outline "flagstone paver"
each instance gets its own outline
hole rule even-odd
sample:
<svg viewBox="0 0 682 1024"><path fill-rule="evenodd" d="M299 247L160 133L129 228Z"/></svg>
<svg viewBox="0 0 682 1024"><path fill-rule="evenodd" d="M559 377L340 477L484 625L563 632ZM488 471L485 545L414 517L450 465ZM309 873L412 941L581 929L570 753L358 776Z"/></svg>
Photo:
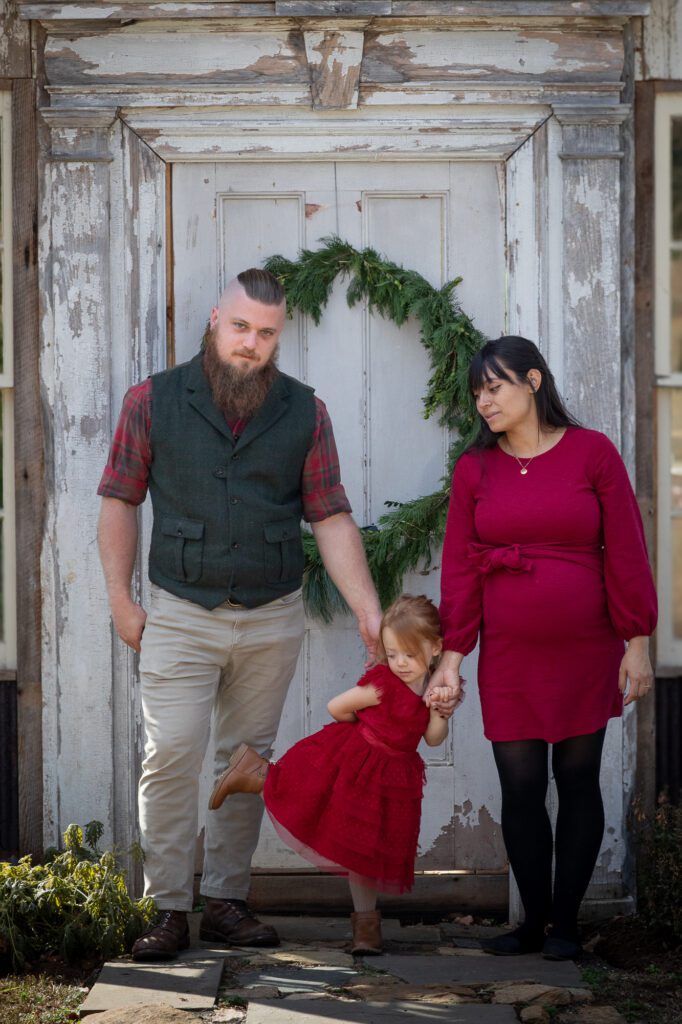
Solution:
<svg viewBox="0 0 682 1024"><path fill-rule="evenodd" d="M333 967L319 966L296 968L274 964L253 971L241 972L238 977L238 985L243 991L255 986L274 986L282 993L301 993L317 991L327 988L339 988L358 976L358 972L349 967Z"/></svg>
<svg viewBox="0 0 682 1024"><path fill-rule="evenodd" d="M337 943L349 942L351 937L351 929L350 920L348 915L336 917L297 917L260 915L259 919L275 928L283 941L289 943L301 941L312 944L332 942Z"/></svg>
<svg viewBox="0 0 682 1024"><path fill-rule="evenodd" d="M275 927L284 943L289 944L300 942L317 944L331 942L337 944L350 943L352 933L349 915L336 918L305 918L264 916L259 915L260 919ZM438 945L441 941L441 931L438 925L402 925L398 919L385 917L382 920L382 934L385 941L389 943L395 942L413 945L429 944Z"/></svg>
<svg viewBox="0 0 682 1024"><path fill-rule="evenodd" d="M144 1004L168 1006L183 1010L199 1010L211 1008L214 1004L222 974L223 960L219 958L207 958L161 964L137 964L130 961L114 961L105 963L96 982L81 1007L81 1013L85 1014Z"/></svg>
<svg viewBox="0 0 682 1024"><path fill-rule="evenodd" d="M544 1006L559 1006L570 1005L573 1000L569 989L534 983L517 983L496 988L492 995L493 1003L514 1005L519 1004L531 1004L535 1003Z"/></svg>
<svg viewBox="0 0 682 1024"><path fill-rule="evenodd" d="M381 968L400 977L405 981L424 984L444 982L467 983L486 983L510 981L533 981L553 986L580 987L584 984L578 967L572 962L557 962L545 960L539 954L514 957L497 957L482 953L478 956L426 957L386 954L381 959Z"/></svg>
<svg viewBox="0 0 682 1024"><path fill-rule="evenodd" d="M93 1024L200 1024L201 1019L193 1014L169 1006L153 1005L138 1005L113 1009L92 1015L87 1020Z"/></svg>
<svg viewBox="0 0 682 1024"><path fill-rule="evenodd" d="M243 958L247 954L249 963L252 968L270 965L282 965L294 963L303 966L312 966L345 967L352 968L354 964L354 959L351 954L338 949L319 948L300 946L293 948L251 951L245 951L240 954Z"/></svg>
<svg viewBox="0 0 682 1024"><path fill-rule="evenodd" d="M412 1019L424 1016L424 1007L416 1005L404 1008L372 1006L370 1010L366 1004L355 1001L346 1002L339 1000L318 1000L313 1002L287 1000L283 1003L263 1001L249 1003L245 1024L327 1024L330 1020L340 1024L408 1024ZM516 1024L517 1018L512 1008L508 1006L479 1006L465 1005L461 1006L428 1007L428 1021L437 1024L441 1022L449 1024Z"/></svg>

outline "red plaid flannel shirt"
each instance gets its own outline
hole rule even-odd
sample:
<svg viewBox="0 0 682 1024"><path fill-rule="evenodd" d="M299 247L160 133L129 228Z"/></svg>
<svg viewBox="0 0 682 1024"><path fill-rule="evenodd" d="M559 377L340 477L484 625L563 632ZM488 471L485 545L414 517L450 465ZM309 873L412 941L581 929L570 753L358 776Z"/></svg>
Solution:
<svg viewBox="0 0 682 1024"><path fill-rule="evenodd" d="M152 455L150 443L152 386L150 378L130 388L126 393L105 469L97 492L100 496L117 498L133 505L141 504L146 497ZM330 419L324 403L316 397L316 422L312 442L304 464L301 488L304 518L309 522L317 522L339 513L350 512L351 508L340 479L339 460ZM235 436L240 434L246 425L246 419L227 422Z"/></svg>

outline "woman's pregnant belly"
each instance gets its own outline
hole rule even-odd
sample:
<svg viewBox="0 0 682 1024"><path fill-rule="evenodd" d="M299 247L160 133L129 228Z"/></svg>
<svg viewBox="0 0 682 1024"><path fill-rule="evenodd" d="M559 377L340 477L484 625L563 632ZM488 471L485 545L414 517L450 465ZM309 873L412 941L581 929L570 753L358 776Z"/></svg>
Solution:
<svg viewBox="0 0 682 1024"><path fill-rule="evenodd" d="M606 593L602 573L583 565L559 558L538 556L526 559L530 564L529 571L513 573L501 568L490 573L484 577L482 637L489 642L496 637L510 643L528 644L529 655L533 644L556 644L558 648L568 642L602 638L607 641L615 636L608 612Z"/></svg>

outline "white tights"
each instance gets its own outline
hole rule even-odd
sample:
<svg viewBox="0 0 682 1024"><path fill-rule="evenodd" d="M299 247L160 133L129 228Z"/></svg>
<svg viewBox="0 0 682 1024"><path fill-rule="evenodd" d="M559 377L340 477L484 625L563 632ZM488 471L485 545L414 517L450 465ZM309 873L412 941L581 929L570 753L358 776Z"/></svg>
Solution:
<svg viewBox="0 0 682 1024"><path fill-rule="evenodd" d="M354 910L356 912L370 912L376 910L377 894L377 890L360 883L354 876L349 876L349 883Z"/></svg>

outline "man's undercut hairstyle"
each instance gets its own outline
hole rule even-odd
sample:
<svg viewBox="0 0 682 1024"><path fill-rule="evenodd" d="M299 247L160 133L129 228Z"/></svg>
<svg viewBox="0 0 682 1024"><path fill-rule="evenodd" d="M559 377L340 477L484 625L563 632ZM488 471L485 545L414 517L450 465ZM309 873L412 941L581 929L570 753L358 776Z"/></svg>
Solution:
<svg viewBox="0 0 682 1024"><path fill-rule="evenodd" d="M274 306L280 306L285 300L285 292L279 280L267 270L256 268L248 268L237 275L237 280L249 298L265 305Z"/></svg>

